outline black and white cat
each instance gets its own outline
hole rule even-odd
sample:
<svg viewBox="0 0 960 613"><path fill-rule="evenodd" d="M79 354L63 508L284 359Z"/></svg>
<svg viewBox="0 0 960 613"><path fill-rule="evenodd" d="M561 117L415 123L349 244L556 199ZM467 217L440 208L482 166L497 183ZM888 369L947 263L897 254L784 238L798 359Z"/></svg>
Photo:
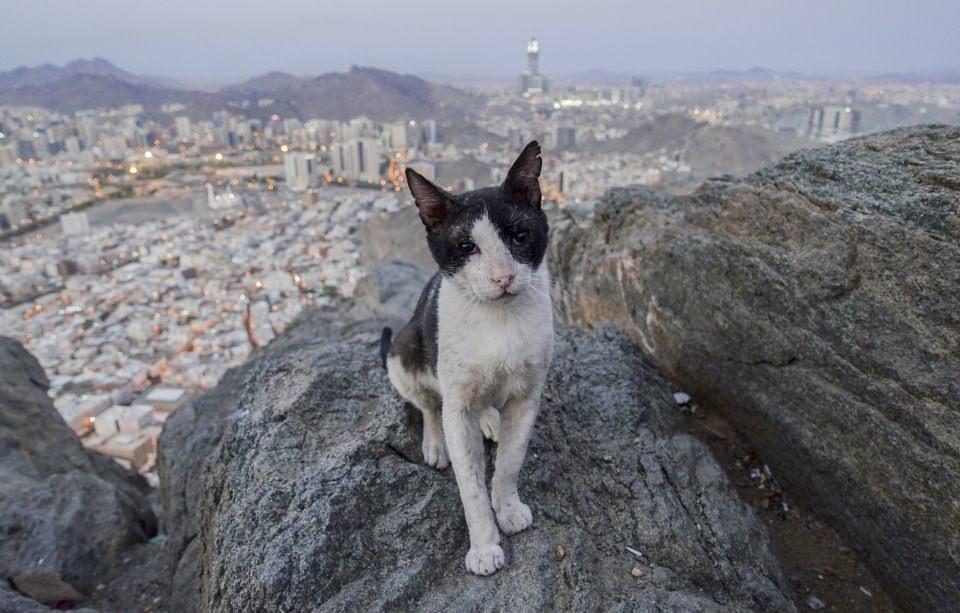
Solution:
<svg viewBox="0 0 960 613"><path fill-rule="evenodd" d="M384 330L380 351L392 383L400 394L423 413L423 452L425 463L442 469L452 462L470 534L470 548L465 560L468 571L487 576L505 564L498 528L508 535L520 532L532 524L531 510L519 499L517 481L538 410L540 395L553 354L553 325L549 273L543 260L547 245L548 223L541 207L540 175L542 164L538 142L528 144L510 170L503 185L455 195L444 191L410 168L405 174L427 232L427 243L440 269L424 288L411 321L391 340L390 328ZM489 496L486 486L483 435L499 442Z"/></svg>

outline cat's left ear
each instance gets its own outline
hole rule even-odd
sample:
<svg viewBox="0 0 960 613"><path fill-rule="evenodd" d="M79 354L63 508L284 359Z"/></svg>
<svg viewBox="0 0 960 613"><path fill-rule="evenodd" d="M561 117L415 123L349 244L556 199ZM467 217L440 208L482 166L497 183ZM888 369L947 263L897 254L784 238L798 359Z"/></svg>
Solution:
<svg viewBox="0 0 960 613"><path fill-rule="evenodd" d="M541 207L542 196L538 180L542 169L541 148L537 141L531 141L523 150L509 171L503 186L503 190L509 199L524 205L537 208Z"/></svg>

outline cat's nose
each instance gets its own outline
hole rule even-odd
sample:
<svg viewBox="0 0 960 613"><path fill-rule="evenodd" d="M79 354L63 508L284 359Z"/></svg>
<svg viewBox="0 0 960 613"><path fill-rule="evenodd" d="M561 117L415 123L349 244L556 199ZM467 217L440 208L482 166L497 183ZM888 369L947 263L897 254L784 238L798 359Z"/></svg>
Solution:
<svg viewBox="0 0 960 613"><path fill-rule="evenodd" d="M501 289L506 290L511 284L515 277L512 273L508 275L504 275L490 278L490 280L501 288Z"/></svg>

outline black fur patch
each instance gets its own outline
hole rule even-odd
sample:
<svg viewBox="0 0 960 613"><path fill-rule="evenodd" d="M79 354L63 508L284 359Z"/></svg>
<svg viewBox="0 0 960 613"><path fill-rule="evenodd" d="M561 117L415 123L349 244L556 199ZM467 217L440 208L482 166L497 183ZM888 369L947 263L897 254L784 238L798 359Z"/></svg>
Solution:
<svg viewBox="0 0 960 613"><path fill-rule="evenodd" d="M389 350L389 356L399 356L402 367L410 371L419 372L428 368L436 372L438 348L437 340L438 328L438 297L441 278L439 271L431 279L422 291L412 318L397 334Z"/></svg>

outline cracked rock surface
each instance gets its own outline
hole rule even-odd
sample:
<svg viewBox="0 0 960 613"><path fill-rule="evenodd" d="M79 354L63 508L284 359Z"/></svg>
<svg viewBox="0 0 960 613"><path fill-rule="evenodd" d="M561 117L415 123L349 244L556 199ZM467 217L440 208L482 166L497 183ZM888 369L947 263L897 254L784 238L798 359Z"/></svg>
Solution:
<svg viewBox="0 0 960 613"><path fill-rule="evenodd" d="M15 586L47 604L80 601L116 570L128 550L156 534L156 518L147 499L149 488L142 478L124 470L109 457L86 450L60 415L47 395L48 381L38 361L19 342L0 335L0 611L31 611L45 608L15 590Z"/></svg>
<svg viewBox="0 0 960 613"><path fill-rule="evenodd" d="M764 527L736 494L706 446L676 431L676 408L664 381L625 334L609 329L588 332L559 328L557 352L521 481L521 494L534 511L534 528L504 540L508 564L491 578L468 575L462 563L469 541L452 470L437 471L421 463L419 413L403 404L388 384L377 354L380 319L349 320L343 313L318 311L307 316L224 381L220 390L168 419L161 441L162 491L175 571L176 610L376 611L397 610L449 611L453 610L794 611Z"/></svg>
<svg viewBox="0 0 960 613"><path fill-rule="evenodd" d="M789 489L843 533L905 609L952 610L960 598L960 240L960 127L921 126L878 134L796 154L745 179L710 180L690 196L672 197L637 187L610 190L589 216L563 212L552 224L551 270L564 281L554 297L567 321L586 326L614 323L641 344L662 369L702 403L715 407L744 432Z"/></svg>

